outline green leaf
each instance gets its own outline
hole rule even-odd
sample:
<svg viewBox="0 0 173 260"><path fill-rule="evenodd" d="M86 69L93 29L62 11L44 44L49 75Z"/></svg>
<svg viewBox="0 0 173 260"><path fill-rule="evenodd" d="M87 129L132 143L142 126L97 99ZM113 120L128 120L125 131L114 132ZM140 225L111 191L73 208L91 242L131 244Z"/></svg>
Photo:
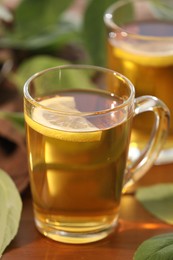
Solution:
<svg viewBox="0 0 173 260"><path fill-rule="evenodd" d="M137 188L136 196L137 200L142 203L143 206L151 213L156 217L161 220L169 224L173 224L173 206L172 208L173 202L173 184L157 184L147 187L142 187L138 189Z"/></svg>
<svg viewBox="0 0 173 260"><path fill-rule="evenodd" d="M57 93L57 87L59 91L67 89L89 89L95 87L93 83L92 77L93 75L93 71L88 71L84 70L79 66L77 70L77 68L71 69L58 70L54 69L50 71L49 69L49 73L42 73L41 77L37 77L34 82L34 86L37 90L37 95L40 96L45 96L45 90L48 90L46 95L49 95Z"/></svg>
<svg viewBox="0 0 173 260"><path fill-rule="evenodd" d="M134 256L133 260L172 260L173 258L173 233L166 233L168 234L164 234L153 237L145 241L139 246L134 255Z"/></svg>
<svg viewBox="0 0 173 260"><path fill-rule="evenodd" d="M2 170L0 170L0 257L7 246L8 246L11 241L16 235L17 234L20 220L22 208L22 201L19 193L14 183L9 175Z"/></svg>
<svg viewBox="0 0 173 260"><path fill-rule="evenodd" d="M25 133L24 120L24 116L22 112L12 112L4 111L0 111L0 118L3 119L10 121L13 125L18 130L23 134Z"/></svg>
<svg viewBox="0 0 173 260"><path fill-rule="evenodd" d="M30 34L35 34L41 31L44 31L55 24L57 21L59 17L69 6L72 2L72 0L65 0L61 1L53 0L46 1L48 0L23 0L17 9L15 15L15 32L24 36Z"/></svg>
<svg viewBox="0 0 173 260"><path fill-rule="evenodd" d="M83 28L84 36L84 42L89 53L91 57L93 64L101 66L105 66L106 52L106 37L107 39L105 25L103 19L104 14L108 6L117 1L115 0L92 0L88 6L86 12L85 12Z"/></svg>
<svg viewBox="0 0 173 260"><path fill-rule="evenodd" d="M45 1L47 0L23 0L17 9L15 15L14 25L13 30L8 31L1 37L0 46L3 47L7 47L25 49L37 49L44 48L48 46L56 45L56 49L61 44L68 41L68 42L79 38L79 29L77 25L71 21L66 21L63 15L64 13L72 2L72 0L65 0L61 1L53 0Z"/></svg>
<svg viewBox="0 0 173 260"><path fill-rule="evenodd" d="M59 59L49 56L43 55L39 55L41 56L36 56L29 59L23 63L21 65L18 69L15 74L11 75L11 81L15 82L15 83L21 91L23 91L23 87L28 78L34 74L40 71L53 67L55 67L69 64L70 63L65 60ZM80 69L81 70L71 70L63 71L63 81L62 85L64 86L63 89L65 89L65 87L70 88L93 88L93 83L91 79L92 75L88 73L84 70ZM59 75L56 71L52 71L51 78L50 80L50 75L46 74L45 73L42 77L38 77L36 81L35 80L35 84L37 84L37 91L38 89L40 96L44 92L43 89L49 87L50 92L55 90L56 86L55 82L59 82Z"/></svg>
<svg viewBox="0 0 173 260"><path fill-rule="evenodd" d="M48 48L53 46L56 50L63 45L70 42L74 41L78 41L79 37L80 39L79 32L74 25L66 22L60 22L62 23L57 23L54 27L48 28L50 29L44 32L39 32L35 34L26 36L22 34L19 38L16 34L8 34L1 38L0 45L2 47L16 48L25 49L35 50L43 48Z"/></svg>
<svg viewBox="0 0 173 260"><path fill-rule="evenodd" d="M14 74L11 74L10 79L13 83L14 82L20 91L23 91L23 87L27 79L34 74L45 69L53 67L62 65L69 64L68 62L62 59L60 59L47 55L38 55L28 59L22 63Z"/></svg>

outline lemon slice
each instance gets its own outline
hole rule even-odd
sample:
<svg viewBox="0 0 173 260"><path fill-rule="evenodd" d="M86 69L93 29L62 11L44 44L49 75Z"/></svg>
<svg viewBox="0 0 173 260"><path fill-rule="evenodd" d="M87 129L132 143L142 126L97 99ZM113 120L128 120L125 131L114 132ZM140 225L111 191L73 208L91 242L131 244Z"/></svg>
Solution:
<svg viewBox="0 0 173 260"><path fill-rule="evenodd" d="M141 65L148 66L152 66L157 67L173 65L173 52L167 52L167 54L165 54L162 52L152 52L146 51L148 50L141 52L143 51L138 50L138 47L136 47L136 51L134 48L126 46L128 47L123 49L119 48L115 48L114 51L114 55L124 60L128 60L138 64Z"/></svg>
<svg viewBox="0 0 173 260"><path fill-rule="evenodd" d="M46 136L62 140L77 142L91 142L100 140L102 131L91 123L85 118L77 114L80 114L80 111L76 109L76 105L75 102L74 97L68 96L57 96L55 97L40 101L40 105L63 112L68 112L69 114L64 115L59 113L53 113L48 110L44 109L40 107L35 108L32 114L32 120L26 115L26 122L34 129L38 132ZM70 112L75 112L76 114L75 116L70 114Z"/></svg>

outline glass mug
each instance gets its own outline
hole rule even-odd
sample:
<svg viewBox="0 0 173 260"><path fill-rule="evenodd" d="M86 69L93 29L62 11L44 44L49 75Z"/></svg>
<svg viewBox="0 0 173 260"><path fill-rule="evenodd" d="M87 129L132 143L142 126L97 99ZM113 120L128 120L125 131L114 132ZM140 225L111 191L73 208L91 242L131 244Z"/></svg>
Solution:
<svg viewBox="0 0 173 260"><path fill-rule="evenodd" d="M171 112L173 111L173 104L172 100L173 92L173 1L165 0L124 0L122 1L118 1L107 9L104 16L107 31L108 59L108 67L121 73L127 77L134 84L136 92L136 96L149 95L155 96L162 100L168 107ZM154 118L152 114L149 112L136 117L134 121L132 133L131 151L137 154L144 146L149 137ZM173 120L171 120L170 127L170 131L166 142L157 160L157 164L160 164L173 162Z"/></svg>
<svg viewBox="0 0 173 260"><path fill-rule="evenodd" d="M124 76L114 71L104 68L86 65L66 65L48 69L34 75L24 84L24 108L30 179L36 227L41 233L50 238L57 241L71 243L86 243L100 240L112 232L117 224L121 197L123 187L138 179L149 169L155 160L165 140L167 134L169 121L169 111L162 101L152 96L145 96L135 99L135 90L131 82ZM146 149L132 165L128 159L128 152L133 117L146 111L152 111L155 118L151 139Z"/></svg>

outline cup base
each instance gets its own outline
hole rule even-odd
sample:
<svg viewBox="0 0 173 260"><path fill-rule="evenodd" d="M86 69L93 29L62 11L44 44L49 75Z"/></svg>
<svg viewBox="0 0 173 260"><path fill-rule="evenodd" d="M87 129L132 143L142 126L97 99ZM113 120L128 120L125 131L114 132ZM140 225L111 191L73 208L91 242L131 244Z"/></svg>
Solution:
<svg viewBox="0 0 173 260"><path fill-rule="evenodd" d="M118 223L118 217L117 217L114 223L110 226L106 228L97 230L93 230L86 232L72 232L65 230L64 232L64 230L53 227L52 227L46 223L43 223L36 219L35 220L36 227L40 233L49 238L55 241L64 243L73 244L82 244L95 242L101 240L105 238L114 231Z"/></svg>

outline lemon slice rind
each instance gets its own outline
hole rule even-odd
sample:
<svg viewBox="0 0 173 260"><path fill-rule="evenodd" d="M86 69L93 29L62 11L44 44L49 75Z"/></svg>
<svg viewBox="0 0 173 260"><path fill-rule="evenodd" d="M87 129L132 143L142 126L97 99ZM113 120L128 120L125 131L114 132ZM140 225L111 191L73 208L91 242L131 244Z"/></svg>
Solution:
<svg viewBox="0 0 173 260"><path fill-rule="evenodd" d="M101 137L102 131L91 123L85 118L81 116L74 116L52 113L47 110L40 107L35 107L32 114L32 119L25 115L25 119L29 126L35 130L43 135L62 140L66 141L81 142L88 142L99 141ZM52 109L57 109L62 112L80 112L76 109L75 104L74 97L66 97L68 96L62 97L57 96L52 98L39 102L42 106L51 108Z"/></svg>

